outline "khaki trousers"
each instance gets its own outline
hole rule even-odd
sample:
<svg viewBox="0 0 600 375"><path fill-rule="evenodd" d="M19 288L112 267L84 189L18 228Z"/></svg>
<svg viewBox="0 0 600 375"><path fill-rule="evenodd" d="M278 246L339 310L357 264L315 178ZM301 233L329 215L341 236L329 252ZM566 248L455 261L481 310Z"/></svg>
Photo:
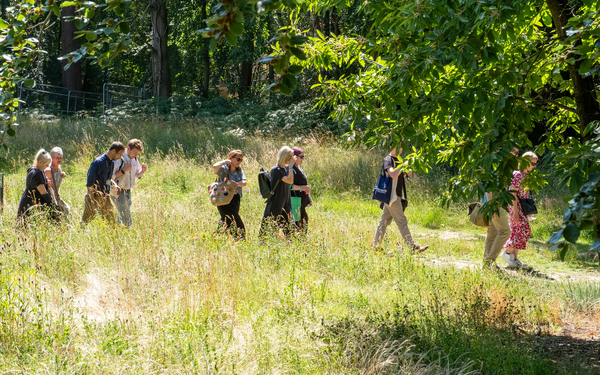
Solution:
<svg viewBox="0 0 600 375"><path fill-rule="evenodd" d="M85 196L85 202L84 211L82 219L82 223L88 223L93 220L96 214L96 211L100 211L102 216L110 223L114 223L115 221L112 202L111 203L110 195L95 191L93 188L89 189Z"/></svg>
<svg viewBox="0 0 600 375"><path fill-rule="evenodd" d="M413 240L408 225L407 219L404 213L400 199L397 199L392 205L384 204L382 216L377 227L373 241L373 246L377 247L385 234L387 228L393 219L394 220L406 244L413 245Z"/></svg>
<svg viewBox="0 0 600 375"><path fill-rule="evenodd" d="M511 232L509 225L506 210L500 209L499 215L494 216L488 228L485 244L484 256L484 260L495 261L502 250L504 245L510 236Z"/></svg>

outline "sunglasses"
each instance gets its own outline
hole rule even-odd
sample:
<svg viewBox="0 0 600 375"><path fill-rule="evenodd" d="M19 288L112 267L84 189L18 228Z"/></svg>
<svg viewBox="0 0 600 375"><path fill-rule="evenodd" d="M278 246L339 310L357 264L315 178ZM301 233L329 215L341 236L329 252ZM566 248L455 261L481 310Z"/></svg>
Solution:
<svg viewBox="0 0 600 375"><path fill-rule="evenodd" d="M240 161L240 163L244 160L241 158L237 157L236 159L237 159L239 163Z"/></svg>
<svg viewBox="0 0 600 375"><path fill-rule="evenodd" d="M306 156L302 155L297 157L301 158L299 159L304 159L304 157Z"/></svg>

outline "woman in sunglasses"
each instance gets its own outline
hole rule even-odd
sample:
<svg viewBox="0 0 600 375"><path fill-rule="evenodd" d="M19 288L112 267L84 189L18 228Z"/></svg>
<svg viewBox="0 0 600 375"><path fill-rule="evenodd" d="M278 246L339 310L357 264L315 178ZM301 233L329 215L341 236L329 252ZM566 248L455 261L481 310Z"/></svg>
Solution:
<svg viewBox="0 0 600 375"><path fill-rule="evenodd" d="M302 231L306 231L308 222L308 216L306 210L307 207L312 205L310 194L309 196L310 187L307 183L307 176L301 166L304 160L305 154L304 150L298 147L293 147L292 149L294 154L297 158L295 164L293 165L294 175L294 181L292 187L292 196L297 196L301 198L300 216L300 220L295 222L296 226Z"/></svg>
<svg viewBox="0 0 600 375"><path fill-rule="evenodd" d="M223 182L227 179L237 184L236 192L230 203L226 205L216 206L221 216L221 222L225 224L226 229L231 230L235 238L241 239L245 238L245 226L239 214L240 205L240 201L243 194L242 187L246 186L246 178L241 167L243 160L243 153L239 150L234 150L229 152L227 159L218 162L213 165L214 173L218 175L219 182Z"/></svg>
<svg viewBox="0 0 600 375"><path fill-rule="evenodd" d="M522 155L523 158L528 157L530 161L529 165L521 172L520 168L513 172L513 177L510 189L516 191L514 195L515 198L512 204L508 206L509 214L509 218L511 233L509 238L503 247L505 251L500 255L507 263L510 268L529 268L527 264L522 263L518 256L519 250L524 250L531 235L530 225L528 219L524 214L518 199L524 199L529 197L531 191L523 189L522 182L528 172L532 171L536 166L538 158L535 153L528 151Z"/></svg>

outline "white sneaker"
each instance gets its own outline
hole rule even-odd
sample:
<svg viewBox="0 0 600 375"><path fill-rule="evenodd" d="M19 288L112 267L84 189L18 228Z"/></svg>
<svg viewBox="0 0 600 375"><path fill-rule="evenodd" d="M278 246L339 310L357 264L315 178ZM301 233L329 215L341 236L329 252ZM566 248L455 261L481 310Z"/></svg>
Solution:
<svg viewBox="0 0 600 375"><path fill-rule="evenodd" d="M518 266L514 259L514 256L515 255L506 253L506 251L503 251L500 256L508 265L509 268L513 268L518 267Z"/></svg>
<svg viewBox="0 0 600 375"><path fill-rule="evenodd" d="M518 266L516 267L523 268L529 268L529 266L528 265L521 262L520 259L513 259L514 263Z"/></svg>

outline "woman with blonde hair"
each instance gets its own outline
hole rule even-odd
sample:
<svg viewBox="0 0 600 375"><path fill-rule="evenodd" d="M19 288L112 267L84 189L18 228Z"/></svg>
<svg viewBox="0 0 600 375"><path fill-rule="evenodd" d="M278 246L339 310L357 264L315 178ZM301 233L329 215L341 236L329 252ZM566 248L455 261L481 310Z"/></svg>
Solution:
<svg viewBox="0 0 600 375"><path fill-rule="evenodd" d="M40 207L54 209L54 204L51 196L49 193L49 188L47 179L44 170L51 164L51 157L49 153L43 149L42 149L37 152L33 165L27 170L26 186L21 198L18 209L18 217L22 218L31 215L31 208L36 207Z"/></svg>
<svg viewBox="0 0 600 375"><path fill-rule="evenodd" d="M55 147L50 151L51 163L44 171L50 187L50 192L53 199L56 203L60 212L61 212L64 217L68 216L71 207L60 197L59 191L63 178L66 177L66 173L62 171L61 166L63 159L63 150L59 147Z"/></svg>
<svg viewBox="0 0 600 375"><path fill-rule="evenodd" d="M510 189L516 191L512 205L508 206L511 234L504 246L504 250L501 256L507 263L509 267L516 268L528 268L527 264L522 263L518 257L519 250L524 250L531 235L531 231L528 219L524 214L519 199L525 199L530 197L530 190L525 190L521 183L528 173L536 167L538 156L534 153L530 151L523 153L522 158L529 157L530 161L529 165L521 172L520 168L513 172L513 177Z"/></svg>
<svg viewBox="0 0 600 375"><path fill-rule="evenodd" d="M293 167L296 163L297 158L290 147L284 146L278 151L278 160L276 165L272 167L270 174L272 195L267 201L261 225L261 236L270 224L275 224L279 227L282 227L284 233L288 234L290 230L290 216L292 213L290 196L290 186L294 181L294 172Z"/></svg>
<svg viewBox="0 0 600 375"><path fill-rule="evenodd" d="M243 160L243 153L239 150L233 150L228 153L227 159L218 162L213 165L213 172L218 175L219 182L223 182L229 180L237 184L237 189L230 203L226 205L216 206L221 216L221 222L225 224L226 229L232 229L236 238L243 239L245 235L245 226L239 214L240 204L241 198L243 194L242 187L246 186L246 178L241 167Z"/></svg>

